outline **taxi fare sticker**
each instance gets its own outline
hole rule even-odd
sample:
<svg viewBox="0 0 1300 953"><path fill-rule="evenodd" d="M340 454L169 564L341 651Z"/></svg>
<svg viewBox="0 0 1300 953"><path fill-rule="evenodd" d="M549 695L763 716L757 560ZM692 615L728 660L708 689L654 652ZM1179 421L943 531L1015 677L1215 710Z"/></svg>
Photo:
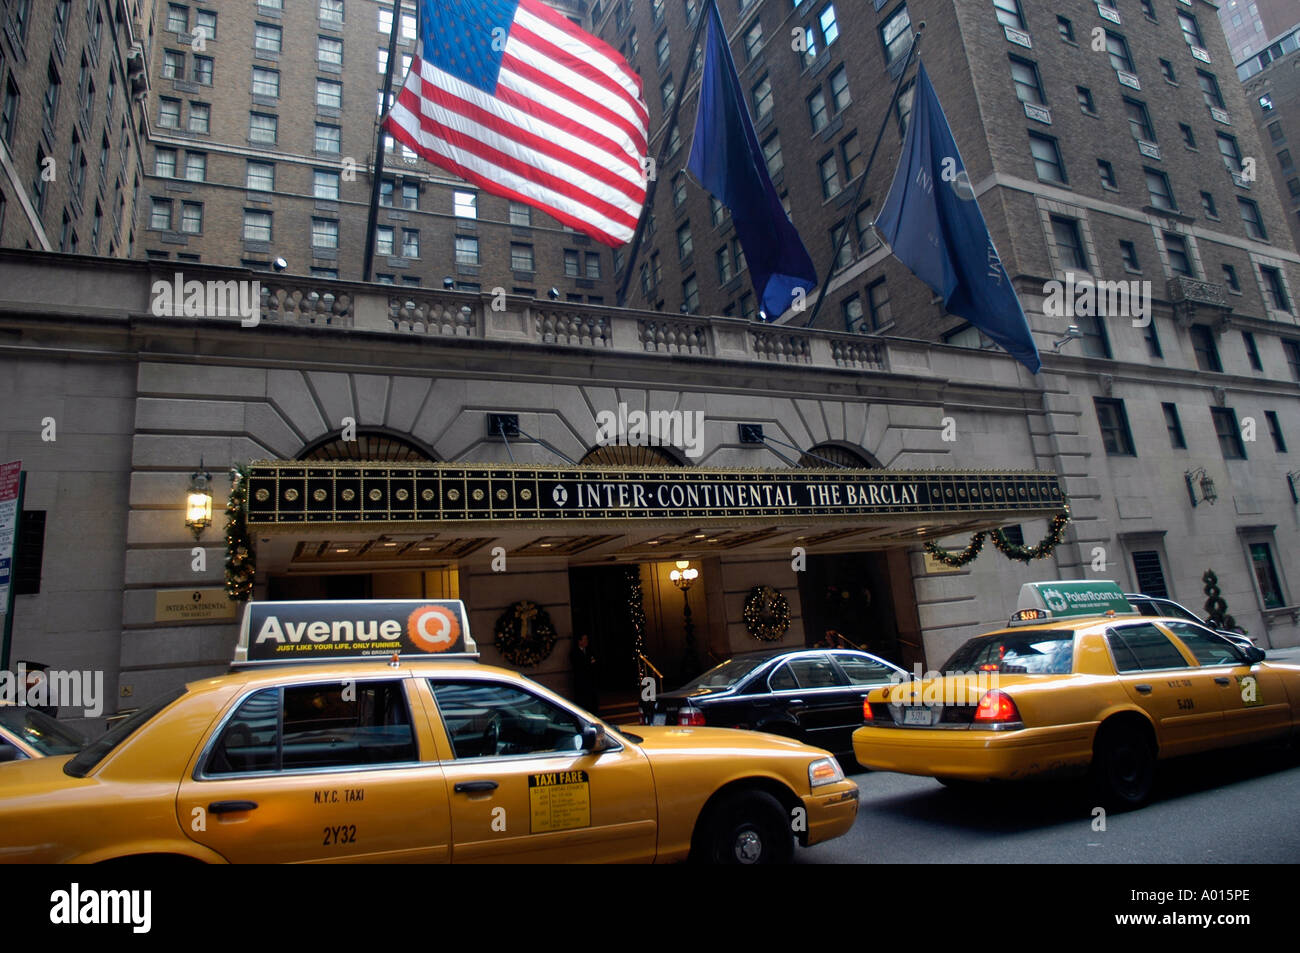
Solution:
<svg viewBox="0 0 1300 953"><path fill-rule="evenodd" d="M590 827L590 788L587 771L573 770L528 775L530 810L530 833L538 833Z"/></svg>

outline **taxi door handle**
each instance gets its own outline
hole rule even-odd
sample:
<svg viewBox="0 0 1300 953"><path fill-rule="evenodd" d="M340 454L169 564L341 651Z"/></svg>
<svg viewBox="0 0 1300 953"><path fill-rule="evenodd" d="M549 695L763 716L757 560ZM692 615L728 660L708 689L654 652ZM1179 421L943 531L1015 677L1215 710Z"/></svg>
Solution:
<svg viewBox="0 0 1300 953"><path fill-rule="evenodd" d="M457 782L454 786L455 793L472 793L492 791L498 789L498 782L491 780L475 780L477 781Z"/></svg>
<svg viewBox="0 0 1300 953"><path fill-rule="evenodd" d="M245 800L231 800L229 801L223 801L213 802L208 805L208 811L212 814L219 815L230 813L250 811L255 809L259 806L256 802Z"/></svg>
<svg viewBox="0 0 1300 953"><path fill-rule="evenodd" d="M1215 683L1219 685L1224 686L1230 685L1231 681L1228 677L1219 676L1214 678Z"/></svg>
<svg viewBox="0 0 1300 953"><path fill-rule="evenodd" d="M1134 686L1136 691L1142 694L1150 694L1152 691L1152 686L1149 684L1142 683L1144 684L1138 684Z"/></svg>

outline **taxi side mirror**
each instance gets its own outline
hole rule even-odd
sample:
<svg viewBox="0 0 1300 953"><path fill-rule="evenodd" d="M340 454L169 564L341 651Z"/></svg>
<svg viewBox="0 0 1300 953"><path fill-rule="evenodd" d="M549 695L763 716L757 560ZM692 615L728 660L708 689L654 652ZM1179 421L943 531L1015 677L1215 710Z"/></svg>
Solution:
<svg viewBox="0 0 1300 953"><path fill-rule="evenodd" d="M581 735L581 751L600 752L605 746L605 732L603 726L589 724L583 727Z"/></svg>
<svg viewBox="0 0 1300 953"><path fill-rule="evenodd" d="M1253 664L1265 660L1266 654L1264 650L1254 646L1244 647L1241 650L1244 655L1248 664Z"/></svg>

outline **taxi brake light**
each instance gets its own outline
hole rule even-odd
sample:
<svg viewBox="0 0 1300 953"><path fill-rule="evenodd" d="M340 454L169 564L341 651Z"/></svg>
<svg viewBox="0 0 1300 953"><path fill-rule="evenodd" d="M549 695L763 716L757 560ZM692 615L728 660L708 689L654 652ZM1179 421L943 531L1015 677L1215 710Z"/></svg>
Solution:
<svg viewBox="0 0 1300 953"><path fill-rule="evenodd" d="M974 723L1012 723L1021 721L1020 715L1014 701L1006 694L999 690L990 690L983 695L978 704L974 717Z"/></svg>
<svg viewBox="0 0 1300 953"><path fill-rule="evenodd" d="M706 723L703 711L693 706L688 706L680 709L678 713L678 724L681 726L704 726Z"/></svg>
<svg viewBox="0 0 1300 953"><path fill-rule="evenodd" d="M862 708L864 722L871 722L874 718L871 706L868 700L864 697Z"/></svg>

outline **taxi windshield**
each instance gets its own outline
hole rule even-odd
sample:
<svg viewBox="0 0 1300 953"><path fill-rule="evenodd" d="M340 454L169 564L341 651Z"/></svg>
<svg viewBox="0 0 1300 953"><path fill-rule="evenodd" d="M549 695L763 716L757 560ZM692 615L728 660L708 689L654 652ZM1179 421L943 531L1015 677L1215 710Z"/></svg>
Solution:
<svg viewBox="0 0 1300 953"><path fill-rule="evenodd" d="M87 746L64 766L63 771L71 777L84 777L118 745L159 712L185 693L186 689L182 687L166 694L151 704L138 710L120 722L97 740Z"/></svg>
<svg viewBox="0 0 1300 953"><path fill-rule="evenodd" d="M1072 631L1053 630L1049 632L1004 633L998 635L977 637L968 641L943 666L943 672L985 671L1006 674L1069 674L1072 670L1074 635Z"/></svg>
<svg viewBox="0 0 1300 953"><path fill-rule="evenodd" d="M0 726L10 732L45 756L75 753L81 751L86 742L86 738L74 729L41 712L25 706L0 706Z"/></svg>
<svg viewBox="0 0 1300 953"><path fill-rule="evenodd" d="M771 656L764 655L756 657L752 656L733 658L707 671L682 687L679 691L688 694L698 694L724 691L731 688L768 660Z"/></svg>

